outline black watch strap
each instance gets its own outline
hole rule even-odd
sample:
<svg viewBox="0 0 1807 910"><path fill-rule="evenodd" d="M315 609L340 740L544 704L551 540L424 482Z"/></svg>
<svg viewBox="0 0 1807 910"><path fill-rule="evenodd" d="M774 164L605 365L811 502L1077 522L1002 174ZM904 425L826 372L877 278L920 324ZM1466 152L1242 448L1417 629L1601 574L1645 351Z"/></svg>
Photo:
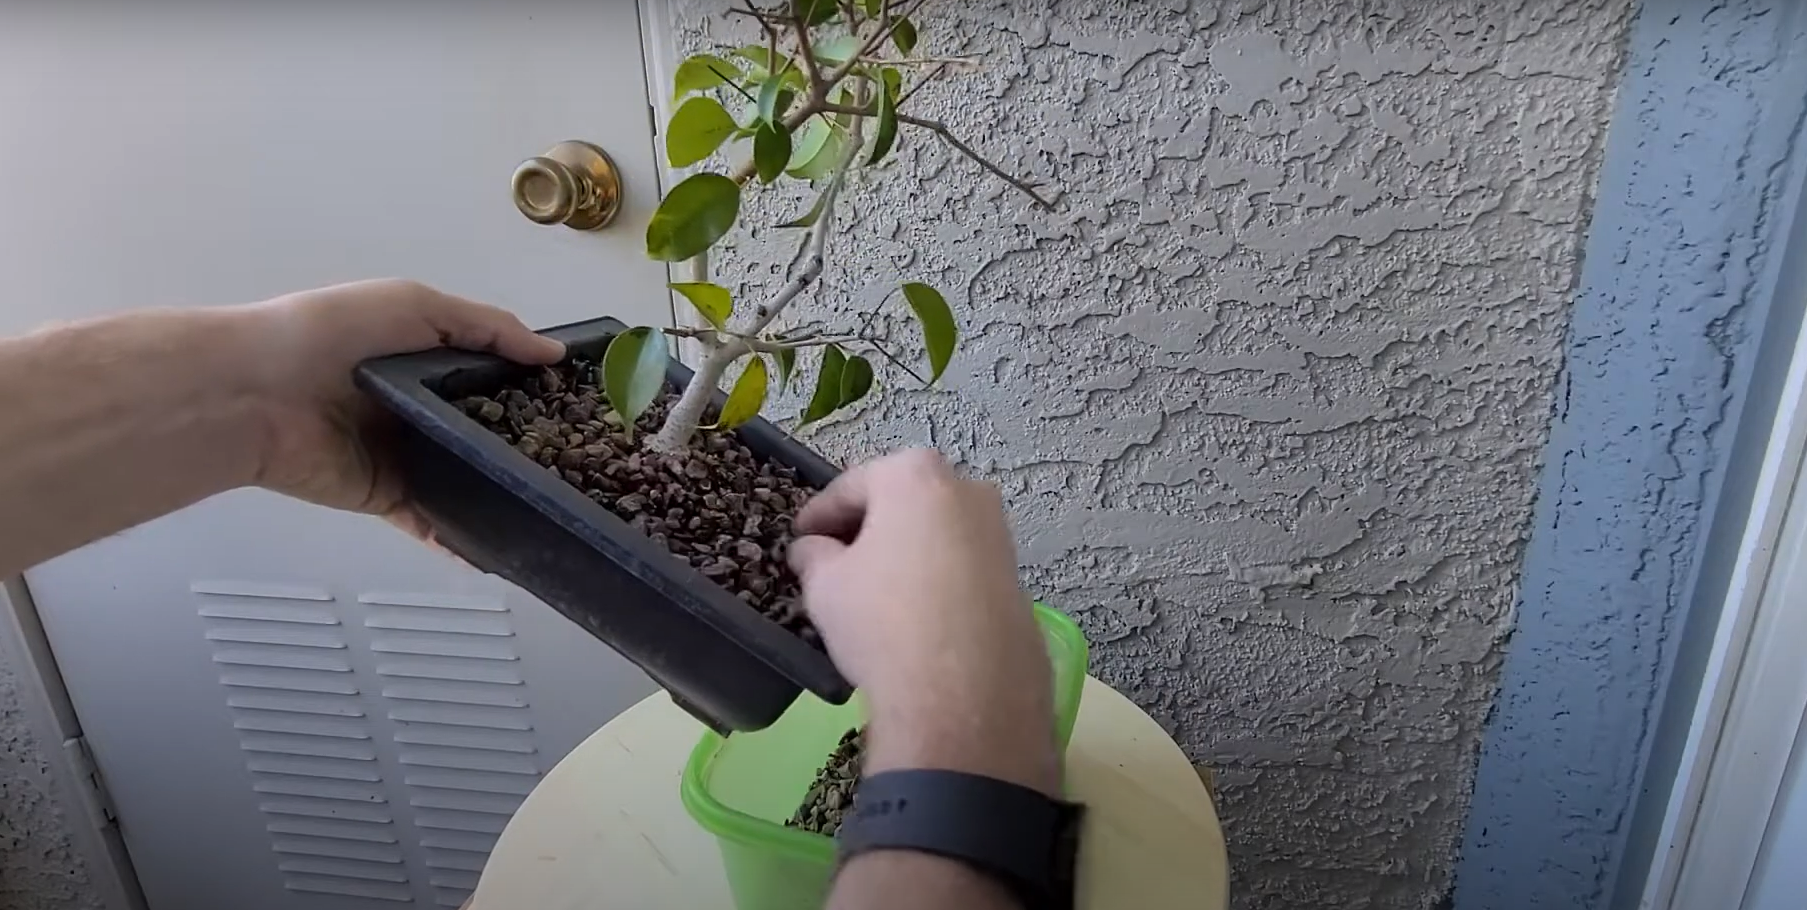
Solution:
<svg viewBox="0 0 1807 910"><path fill-rule="evenodd" d="M1076 868L1082 806L1055 800L1034 789L987 777L950 770L888 770L861 779L850 815L843 822L837 836L840 863L869 851L896 849L916 851L961 861L1003 883L1030 910L1073 910Z"/></svg>

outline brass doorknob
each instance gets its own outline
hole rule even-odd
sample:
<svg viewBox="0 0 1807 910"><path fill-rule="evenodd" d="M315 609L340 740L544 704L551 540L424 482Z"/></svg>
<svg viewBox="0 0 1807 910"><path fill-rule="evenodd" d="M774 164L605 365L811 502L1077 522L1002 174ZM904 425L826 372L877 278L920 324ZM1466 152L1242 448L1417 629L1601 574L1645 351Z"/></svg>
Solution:
<svg viewBox="0 0 1807 910"><path fill-rule="evenodd" d="M539 224L563 224L573 229L587 231L603 228L615 218L620 206L622 186L618 168L602 149L587 142L572 140L559 143L541 155L522 162L514 172L511 185L514 202L523 215Z"/></svg>

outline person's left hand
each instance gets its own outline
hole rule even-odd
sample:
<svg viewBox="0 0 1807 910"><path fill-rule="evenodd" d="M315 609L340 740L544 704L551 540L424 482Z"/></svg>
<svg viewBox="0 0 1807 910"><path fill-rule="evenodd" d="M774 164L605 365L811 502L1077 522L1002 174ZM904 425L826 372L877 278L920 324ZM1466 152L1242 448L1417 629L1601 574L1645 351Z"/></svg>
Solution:
<svg viewBox="0 0 1807 910"><path fill-rule="evenodd" d="M446 294L416 282L378 279L295 293L240 308L255 374L248 390L262 424L256 485L327 507L379 515L420 538L430 533L422 516L413 508L385 445L393 419L352 384L353 368L367 358L446 346L489 352L526 364L551 364L564 357L564 344L534 333L508 311Z"/></svg>

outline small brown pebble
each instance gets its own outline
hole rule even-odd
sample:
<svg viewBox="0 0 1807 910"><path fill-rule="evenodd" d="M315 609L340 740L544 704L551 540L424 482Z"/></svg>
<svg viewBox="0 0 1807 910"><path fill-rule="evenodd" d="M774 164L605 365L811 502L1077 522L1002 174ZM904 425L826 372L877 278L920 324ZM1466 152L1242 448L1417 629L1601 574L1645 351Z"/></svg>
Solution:
<svg viewBox="0 0 1807 910"><path fill-rule="evenodd" d="M665 392L637 421L631 440L619 415L609 408L597 387L594 363L568 363L528 373L519 383L485 396L460 399L457 406L517 449L616 514L656 544L692 563L707 577L818 649L821 639L797 605L798 583L782 555L793 514L812 492L789 467L757 458L734 434L702 429L690 450L676 457L654 456L640 448L658 429L676 396Z"/></svg>
<svg viewBox="0 0 1807 910"><path fill-rule="evenodd" d="M786 827L794 827L831 837L837 833L847 808L851 806L856 795L864 744L864 729L855 729L845 733L814 779L801 806L786 823Z"/></svg>

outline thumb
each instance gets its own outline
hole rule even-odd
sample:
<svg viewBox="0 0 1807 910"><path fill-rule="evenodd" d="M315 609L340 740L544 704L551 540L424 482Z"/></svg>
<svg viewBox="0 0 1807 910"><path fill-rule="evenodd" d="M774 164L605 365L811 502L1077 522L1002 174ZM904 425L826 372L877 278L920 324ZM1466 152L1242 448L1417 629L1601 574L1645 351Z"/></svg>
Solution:
<svg viewBox="0 0 1807 910"><path fill-rule="evenodd" d="M848 545L838 539L821 535L803 535L792 541L787 549L787 557L791 567L801 581L806 593L814 574L818 574L848 549Z"/></svg>

